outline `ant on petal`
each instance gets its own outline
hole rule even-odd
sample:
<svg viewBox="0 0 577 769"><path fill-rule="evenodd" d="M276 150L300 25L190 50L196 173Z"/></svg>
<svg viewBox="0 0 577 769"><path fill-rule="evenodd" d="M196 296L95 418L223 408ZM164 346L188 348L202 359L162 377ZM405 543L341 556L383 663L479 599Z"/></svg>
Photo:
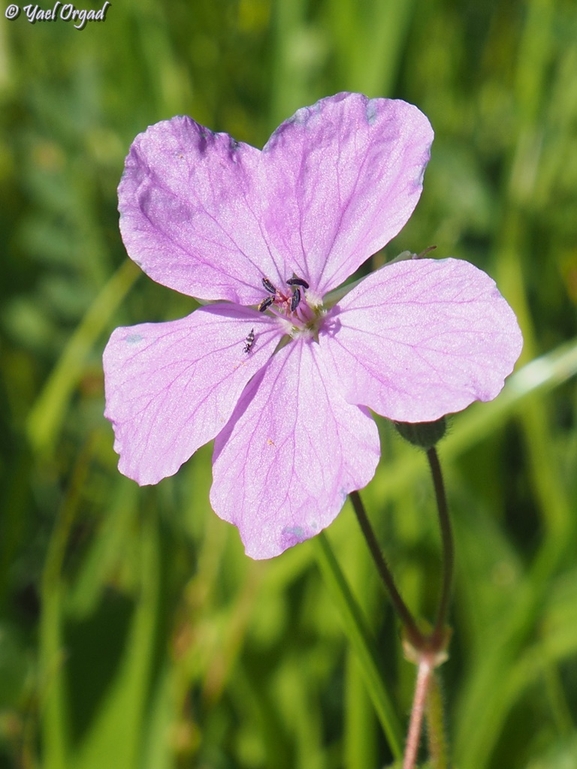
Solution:
<svg viewBox="0 0 577 769"><path fill-rule="evenodd" d="M255 341L255 337L254 328L252 328L247 336L245 340L244 353L249 353L253 346Z"/></svg>

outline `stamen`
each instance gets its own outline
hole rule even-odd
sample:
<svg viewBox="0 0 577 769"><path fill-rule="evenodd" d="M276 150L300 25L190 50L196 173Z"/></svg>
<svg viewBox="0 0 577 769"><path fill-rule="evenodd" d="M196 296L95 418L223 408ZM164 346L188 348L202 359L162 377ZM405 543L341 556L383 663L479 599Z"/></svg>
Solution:
<svg viewBox="0 0 577 769"><path fill-rule="evenodd" d="M309 287L309 283L303 279L296 277L289 279L286 281L287 285L294 286L300 286L306 289L310 288Z"/></svg>
<svg viewBox="0 0 577 769"><path fill-rule="evenodd" d="M274 295L276 294L277 290L276 288L268 278L264 277L262 279L263 287L270 293Z"/></svg>
<svg viewBox="0 0 577 769"><path fill-rule="evenodd" d="M266 298L261 301L257 308L259 312L264 312L273 304L275 296L267 296Z"/></svg>
<svg viewBox="0 0 577 769"><path fill-rule="evenodd" d="M300 303L301 299L301 293L300 288L296 287L293 292L291 302L291 311L294 312L297 308Z"/></svg>

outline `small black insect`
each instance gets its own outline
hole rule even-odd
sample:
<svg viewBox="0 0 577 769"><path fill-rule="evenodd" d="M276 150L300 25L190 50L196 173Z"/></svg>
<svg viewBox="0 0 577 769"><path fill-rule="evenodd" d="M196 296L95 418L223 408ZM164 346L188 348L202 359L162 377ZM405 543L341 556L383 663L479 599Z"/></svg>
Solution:
<svg viewBox="0 0 577 769"><path fill-rule="evenodd" d="M277 291L276 287L275 287L269 279L263 276L262 281L263 285L266 290L271 294L275 295Z"/></svg>
<svg viewBox="0 0 577 769"><path fill-rule="evenodd" d="M285 282L291 286L300 286L306 289L310 288L308 282L303 279L296 277L293 278L289 279Z"/></svg>
<svg viewBox="0 0 577 769"><path fill-rule="evenodd" d="M274 301L274 297L272 296L267 296L266 298L261 301L257 308L259 312L263 312L269 308L273 303Z"/></svg>
<svg viewBox="0 0 577 769"><path fill-rule="evenodd" d="M252 328L246 338L245 343L244 349L244 353L249 353L252 348L254 344L255 340L254 328Z"/></svg>
<svg viewBox="0 0 577 769"><path fill-rule="evenodd" d="M299 288L295 287L292 295L291 304L291 311L294 312L297 308L301 300L301 292Z"/></svg>

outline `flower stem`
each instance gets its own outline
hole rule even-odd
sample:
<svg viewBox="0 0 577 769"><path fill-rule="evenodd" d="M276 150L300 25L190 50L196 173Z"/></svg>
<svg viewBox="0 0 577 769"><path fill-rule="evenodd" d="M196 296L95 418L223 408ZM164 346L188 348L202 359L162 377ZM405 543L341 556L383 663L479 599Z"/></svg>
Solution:
<svg viewBox="0 0 577 769"><path fill-rule="evenodd" d="M440 682L438 675L433 671L430 680L429 688L426 705L426 714L428 738L429 757L432 769L448 769L448 749L444 725L443 712L443 706Z"/></svg>
<svg viewBox="0 0 577 769"><path fill-rule="evenodd" d="M382 552L365 510L358 491L351 491L350 497L363 534L365 538L379 574L390 596L393 606L403 625L407 637L411 644L417 648L422 646L424 637L399 592Z"/></svg>
<svg viewBox="0 0 577 769"><path fill-rule="evenodd" d="M403 764L403 769L415 769L424 714L426 710L430 759L433 769L448 769L448 752L443 723L443 707L438 679L433 671L447 659L447 648L451 632L446 625L451 594L454 563L454 543L442 473L436 449L432 446L426 450L434 485L442 543L442 581L437 616L432 632L425 633L419 629L411 613L400 595L370 523L359 494L354 490L350 495L357 518L380 576L389 594L392 604L404 627L404 648L406 658L418 665L418 671Z"/></svg>
<svg viewBox="0 0 577 769"><path fill-rule="evenodd" d="M403 769L414 769L416 763L422 725L423 716L425 709L430 682L433 671L433 664L427 655L423 655L419 663L414 697L403 765Z"/></svg>
<svg viewBox="0 0 577 769"><path fill-rule="evenodd" d="M441 594L436 620L432 636L434 641L444 634L444 629L447 618L451 594L454 563L454 545L451 525L441 468L435 446L427 449L427 456L431 471L437 504L443 551L443 572Z"/></svg>

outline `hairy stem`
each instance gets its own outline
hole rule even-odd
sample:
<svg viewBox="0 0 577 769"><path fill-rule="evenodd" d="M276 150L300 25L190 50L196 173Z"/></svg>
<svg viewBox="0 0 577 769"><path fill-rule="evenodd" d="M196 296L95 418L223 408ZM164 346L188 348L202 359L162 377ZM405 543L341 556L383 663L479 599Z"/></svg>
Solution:
<svg viewBox="0 0 577 769"><path fill-rule="evenodd" d="M393 607L400 619L408 639L417 649L422 645L424 638L415 621L399 592L382 552L365 510L364 506L358 492L354 491L349 494L362 531L379 574L391 599Z"/></svg>
<svg viewBox="0 0 577 769"><path fill-rule="evenodd" d="M442 473L436 449L432 447L427 450L427 456L431 471L436 497L443 552L443 571L441 593L436 620L432 636L432 641L444 634L444 629L447 619L451 595L454 563L454 547L452 531Z"/></svg>
<svg viewBox="0 0 577 769"><path fill-rule="evenodd" d="M444 713L441 688L438 674L433 671L430 682L426 705L426 713L429 757L432 769L448 769L448 748L444 725Z"/></svg>
<svg viewBox="0 0 577 769"><path fill-rule="evenodd" d="M424 654L419 663L414 696L403 764L403 769L414 769L416 763L422 727L423 716L433 669L433 665L430 659Z"/></svg>

